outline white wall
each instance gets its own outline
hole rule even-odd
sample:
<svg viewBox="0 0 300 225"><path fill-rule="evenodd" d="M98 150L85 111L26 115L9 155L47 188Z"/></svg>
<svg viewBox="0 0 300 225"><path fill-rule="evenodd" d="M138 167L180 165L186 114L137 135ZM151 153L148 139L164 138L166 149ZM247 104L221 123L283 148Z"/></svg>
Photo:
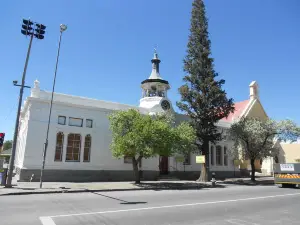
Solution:
<svg viewBox="0 0 300 225"><path fill-rule="evenodd" d="M125 110L131 108L139 109L143 113L147 113L147 110L132 106L89 99L79 97L56 94L55 101L53 105L48 142L48 146L45 169L91 170L132 170L132 164L125 164L123 159L113 159L109 146L111 142L111 133L109 129L109 125L108 114L114 110ZM41 91L38 95L36 92L34 97L29 97L24 107L24 111L29 110L30 114L27 127L28 131L23 165L20 163L18 164L24 168L31 169L40 169L42 164L42 155L46 136L46 132L49 112L49 98L50 93ZM80 133L82 138L80 162L66 162L65 157L67 141L67 137L69 133ZM59 131L64 133L64 148L62 161L58 162L54 160L56 140L56 135ZM84 138L86 134L90 134L92 138L92 143L90 157L90 162L83 162L83 154ZM143 159L141 170L159 170L159 157L148 159ZM191 165L185 165L185 171L201 171L201 164L196 164L196 154L192 154L191 159ZM68 126L68 117L80 118L84 119L84 127L78 127ZM233 164L229 157L228 162L228 166L213 166L212 170L217 171L233 171ZM169 161L170 171L176 170L176 162L174 158L170 156ZM58 125L58 116L67 116L66 125ZM85 119L93 119L93 128L85 128ZM182 163L177 163L177 170L182 171L184 170ZM175 115L181 121L186 120L186 116ZM223 146L227 143L228 149L232 146L228 143L219 142ZM228 127L228 124L219 124L224 127ZM26 106L31 104L31 108Z"/></svg>
<svg viewBox="0 0 300 225"><path fill-rule="evenodd" d="M17 141L17 145L15 157L15 161L14 163L15 167L22 168L23 166L24 157L28 131L28 121L30 117L30 111L26 109L25 113L21 113L20 118L19 129Z"/></svg>
<svg viewBox="0 0 300 225"><path fill-rule="evenodd" d="M53 104L52 114L48 142L48 146L45 169L60 169L83 170L132 170L132 164L125 164L123 159L113 159L109 146L111 142L111 133L109 129L109 125L108 114L113 111L99 108L90 108L64 105L62 104ZM34 169L41 169L43 147L45 142L47 125L49 110L49 104L38 100L39 99L30 99L31 104L30 111L31 116L28 122L28 137L23 168ZM66 162L65 157L67 141L67 137L69 133L80 133L82 138L81 151L81 162ZM56 142L56 135L59 131L64 133L64 145L63 160L60 162L54 161L55 148ZM74 117L93 120L93 128L85 128L85 122L83 127L78 127L68 126L68 117ZM90 134L92 138L92 143L90 157L90 162L82 162L83 158L84 137L88 134ZM142 167L143 170L158 170L158 158L143 160ZM66 125L58 125L57 120L59 115L67 117L67 121Z"/></svg>
<svg viewBox="0 0 300 225"><path fill-rule="evenodd" d="M273 157L268 157L264 159L262 163L261 170L263 175L273 175L273 171L274 161Z"/></svg>

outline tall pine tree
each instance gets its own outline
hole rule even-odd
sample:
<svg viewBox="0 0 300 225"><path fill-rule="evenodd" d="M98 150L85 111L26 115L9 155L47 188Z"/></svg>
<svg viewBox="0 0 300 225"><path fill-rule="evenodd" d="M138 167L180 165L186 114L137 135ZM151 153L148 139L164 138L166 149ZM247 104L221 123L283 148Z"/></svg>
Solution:
<svg viewBox="0 0 300 225"><path fill-rule="evenodd" d="M223 79L219 80L216 79L218 75L214 69L213 59L211 56L210 43L208 29L208 22L205 13L205 6L203 0L194 0L192 11L190 33L188 45L187 54L184 60L184 70L187 75L182 79L186 83L179 88L181 96L181 101L177 102L177 106L183 111L184 111L190 116L192 124L197 132L198 144L197 144L202 155L205 155L206 163L202 165L201 174L199 180L204 181L208 181L208 175L207 171L209 168L209 142L215 143L216 141L221 140L221 133L217 130L216 123L221 119L228 116L234 109L233 98L227 99L226 92L222 89L222 85L226 82Z"/></svg>

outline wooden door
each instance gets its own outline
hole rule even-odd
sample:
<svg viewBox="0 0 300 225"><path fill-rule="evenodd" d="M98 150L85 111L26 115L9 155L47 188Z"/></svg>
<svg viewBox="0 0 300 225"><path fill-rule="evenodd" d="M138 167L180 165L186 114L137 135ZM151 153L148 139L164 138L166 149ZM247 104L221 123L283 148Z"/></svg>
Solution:
<svg viewBox="0 0 300 225"><path fill-rule="evenodd" d="M161 156L159 157L160 159L159 166L160 170L160 174L168 174L168 166L169 168L168 163L168 157L166 156Z"/></svg>

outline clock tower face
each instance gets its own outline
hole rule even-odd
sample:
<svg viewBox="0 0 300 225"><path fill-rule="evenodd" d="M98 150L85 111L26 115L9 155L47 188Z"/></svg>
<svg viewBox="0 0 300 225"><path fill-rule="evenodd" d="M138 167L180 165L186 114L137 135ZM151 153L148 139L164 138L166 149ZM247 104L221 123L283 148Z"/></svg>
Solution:
<svg viewBox="0 0 300 225"><path fill-rule="evenodd" d="M169 101L165 100L164 99L161 103L161 106L164 111L165 109L165 111L170 109L171 107Z"/></svg>

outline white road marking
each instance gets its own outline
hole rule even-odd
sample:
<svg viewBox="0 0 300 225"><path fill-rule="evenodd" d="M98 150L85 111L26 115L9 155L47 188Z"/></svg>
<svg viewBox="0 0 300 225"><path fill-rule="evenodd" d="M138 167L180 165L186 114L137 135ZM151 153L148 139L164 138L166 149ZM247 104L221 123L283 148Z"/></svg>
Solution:
<svg viewBox="0 0 300 225"><path fill-rule="evenodd" d="M254 223L252 223L244 220L236 219L232 219L230 220L226 220L226 222L237 225L258 225L260 224Z"/></svg>
<svg viewBox="0 0 300 225"><path fill-rule="evenodd" d="M38 219L40 219L43 225L56 225L51 217L41 217Z"/></svg>
<svg viewBox="0 0 300 225"><path fill-rule="evenodd" d="M160 206L141 208L137 208L118 210L107 211L93 212L84 213L70 214L60 215L50 216L49 218L69 217L72 216L80 216L98 214L118 213L123 212L137 211L148 210L158 209L171 208L184 207L189 206L193 206L211 204L228 203L233 202L246 201L264 199L281 197L294 196L300 195L300 193L296 193L292 194L276 195L270 196L256 197L240 199L225 200L219 201L207 202L191 203L189 204L173 205ZM55 225L55 223L50 223L48 224L42 224L45 225Z"/></svg>

